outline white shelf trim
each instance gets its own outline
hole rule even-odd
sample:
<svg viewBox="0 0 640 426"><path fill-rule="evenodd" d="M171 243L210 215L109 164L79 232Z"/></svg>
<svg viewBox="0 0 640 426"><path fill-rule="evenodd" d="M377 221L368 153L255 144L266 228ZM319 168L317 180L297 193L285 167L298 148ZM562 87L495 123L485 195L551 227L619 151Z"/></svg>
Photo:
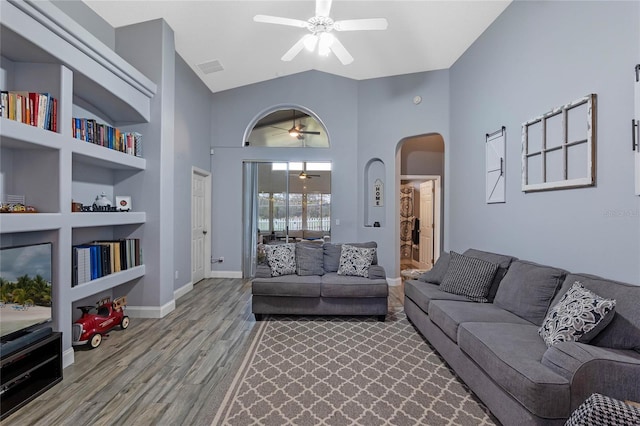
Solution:
<svg viewBox="0 0 640 426"><path fill-rule="evenodd" d="M71 302L74 302L104 291L109 290L120 285L141 277L145 275L145 266L142 265L102 277L77 286L71 289Z"/></svg>
<svg viewBox="0 0 640 426"><path fill-rule="evenodd" d="M146 170L146 159L138 157L91 143L72 138L70 143L72 150L74 160L89 164L116 169Z"/></svg>
<svg viewBox="0 0 640 426"><path fill-rule="evenodd" d="M79 228L122 225L141 224L146 222L146 212L77 212L72 214L72 228Z"/></svg>

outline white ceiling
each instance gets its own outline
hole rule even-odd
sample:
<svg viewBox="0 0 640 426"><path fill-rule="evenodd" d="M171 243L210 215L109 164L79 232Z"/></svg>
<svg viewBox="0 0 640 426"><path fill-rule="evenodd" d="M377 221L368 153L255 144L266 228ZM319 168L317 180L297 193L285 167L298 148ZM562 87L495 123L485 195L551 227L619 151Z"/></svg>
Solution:
<svg viewBox="0 0 640 426"><path fill-rule="evenodd" d="M181 1L83 0L114 28L163 17L175 32L176 50L208 87L215 92L313 69L358 80L449 68L509 4L512 0L451 0L443 1L421 0L399 1L334 0L330 15L335 20L384 17L389 21L388 29L384 31L339 32L335 34L355 59L350 65L343 66L333 54L324 58L304 50L291 62L284 62L279 59L308 30L299 28L253 22L253 16L257 14L271 15L306 20L314 15L315 4L314 0L278 1L211 0ZM210 60L219 60L225 70L206 75L196 65Z"/></svg>

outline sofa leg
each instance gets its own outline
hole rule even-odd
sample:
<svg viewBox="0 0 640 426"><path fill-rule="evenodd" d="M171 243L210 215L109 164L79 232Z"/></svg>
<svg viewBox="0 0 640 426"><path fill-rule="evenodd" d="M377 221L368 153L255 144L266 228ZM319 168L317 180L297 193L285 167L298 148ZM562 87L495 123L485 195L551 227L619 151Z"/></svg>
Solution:
<svg viewBox="0 0 640 426"><path fill-rule="evenodd" d="M254 312L255 320L258 321L262 321L263 319L263 314L255 313Z"/></svg>
<svg viewBox="0 0 640 426"><path fill-rule="evenodd" d="M387 315L380 315L377 317L379 322L385 322L386 316Z"/></svg>

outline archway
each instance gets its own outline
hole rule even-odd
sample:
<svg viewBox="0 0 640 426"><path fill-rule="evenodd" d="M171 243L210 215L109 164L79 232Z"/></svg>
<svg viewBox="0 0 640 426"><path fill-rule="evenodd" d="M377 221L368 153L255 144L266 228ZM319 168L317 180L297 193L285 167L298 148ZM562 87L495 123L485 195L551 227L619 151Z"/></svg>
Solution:
<svg viewBox="0 0 640 426"><path fill-rule="evenodd" d="M444 212L445 156L444 141L440 134L432 133L403 138L397 145L397 186L398 201L400 208L396 209L397 215L396 221L398 240L398 264L400 269L430 269L438 258L442 249L444 240Z"/></svg>

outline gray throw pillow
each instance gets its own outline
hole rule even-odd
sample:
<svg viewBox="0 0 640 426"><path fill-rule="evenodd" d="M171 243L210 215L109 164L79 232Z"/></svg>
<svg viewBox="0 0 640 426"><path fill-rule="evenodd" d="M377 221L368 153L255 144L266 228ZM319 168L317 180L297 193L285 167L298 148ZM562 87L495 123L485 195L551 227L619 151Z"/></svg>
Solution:
<svg viewBox="0 0 640 426"><path fill-rule="evenodd" d="M296 271L297 275L302 276L318 275L322 276L325 272L323 268L323 257L324 257L322 245L315 244L296 243Z"/></svg>
<svg viewBox="0 0 640 426"><path fill-rule="evenodd" d="M419 281L427 282L440 285L444 276L448 269L450 261L450 254L447 252L443 252L438 259L432 268L428 271L418 277Z"/></svg>
<svg viewBox="0 0 640 426"><path fill-rule="evenodd" d="M376 251L376 248L366 248L351 246L353 245L343 244L341 250L341 254L339 267L337 273L339 275L369 277L369 269Z"/></svg>
<svg viewBox="0 0 640 426"><path fill-rule="evenodd" d="M563 282L566 272L560 269L524 261L517 260L511 264L505 276L500 283L494 301L496 305L521 317L539 326L541 325L550 306L553 298Z"/></svg>
<svg viewBox="0 0 640 426"><path fill-rule="evenodd" d="M440 288L443 291L464 296L473 301L486 303L488 301L487 297L495 274L499 265L479 259L462 255L455 252L451 251L450 255L451 257L449 267L442 281Z"/></svg>
<svg viewBox="0 0 640 426"><path fill-rule="evenodd" d="M587 343L592 339L610 323L615 313L616 300L602 298L584 287L577 280L556 305L551 308L538 331L548 347L560 342L571 341L577 341L583 343Z"/></svg>
<svg viewBox="0 0 640 426"><path fill-rule="evenodd" d="M342 244L336 243L326 243L323 245L324 255L324 267L325 273L333 272L337 272L339 267L342 247ZM377 248L377 243L373 241L369 242L361 243L346 243L354 247L373 248ZM374 254L374 257L372 261L372 265L377 265L377 255Z"/></svg>
<svg viewBox="0 0 640 426"><path fill-rule="evenodd" d="M264 246L268 263L271 270L271 275L274 277L278 276L296 274L295 250L296 244L294 243L284 243L286 244L268 245Z"/></svg>

